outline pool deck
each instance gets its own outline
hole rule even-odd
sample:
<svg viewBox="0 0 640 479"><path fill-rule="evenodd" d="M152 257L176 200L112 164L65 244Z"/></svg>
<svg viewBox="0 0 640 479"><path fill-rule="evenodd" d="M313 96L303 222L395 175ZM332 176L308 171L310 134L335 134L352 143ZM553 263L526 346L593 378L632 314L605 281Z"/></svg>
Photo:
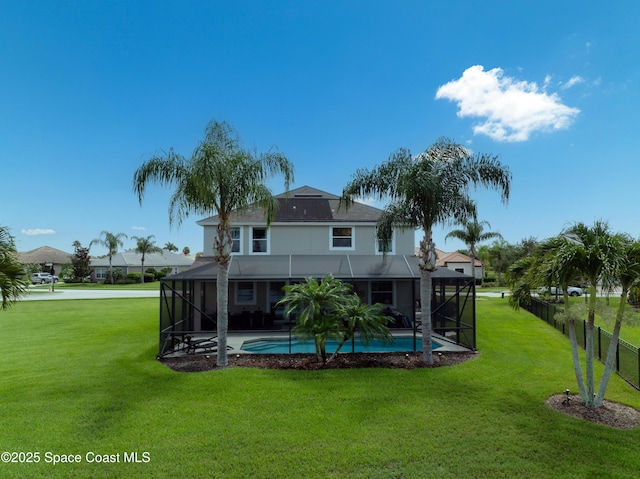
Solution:
<svg viewBox="0 0 640 479"><path fill-rule="evenodd" d="M229 332L227 338L228 354L261 354L241 349L242 345L247 341L254 341L262 339L289 339L289 331L249 331L247 332ZM442 346L436 350L439 352L470 352L468 348L458 345L446 338L433 333L432 338ZM411 332L397 332L393 337L413 337ZM174 353L170 353L164 357L170 357L185 356L185 351ZM196 351L196 355L207 354L215 354L215 351L208 351ZM209 338L206 334L198 334L194 339L196 340ZM417 335L417 342L421 341L421 335Z"/></svg>

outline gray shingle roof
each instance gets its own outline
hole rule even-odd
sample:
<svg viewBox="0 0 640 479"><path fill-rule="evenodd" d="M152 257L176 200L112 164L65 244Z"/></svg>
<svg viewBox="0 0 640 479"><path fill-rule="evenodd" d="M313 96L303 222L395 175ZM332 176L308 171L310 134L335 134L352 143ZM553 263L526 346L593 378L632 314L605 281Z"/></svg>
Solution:
<svg viewBox="0 0 640 479"><path fill-rule="evenodd" d="M376 223L382 212L380 209L356 202L351 205L348 209L343 206L339 208L339 197L335 195L308 186L304 186L276 196L279 203L279 208L275 216L274 223L299 222L365 222ZM256 206L250 206L247 210L232 215L231 222L236 224L259 223L265 223L264 210ZM198 221L199 225L218 223L218 215Z"/></svg>
<svg viewBox="0 0 640 479"><path fill-rule="evenodd" d="M72 254L47 246L44 246L30 251L18 253L18 259L21 264L38 264L51 262L55 264L64 264L71 263Z"/></svg>
<svg viewBox="0 0 640 479"><path fill-rule="evenodd" d="M160 253L149 253L145 255L145 267L160 269L166 267L185 267L190 266L195 262L193 258L187 257L164 250ZM124 267L141 266L141 254L131 250L130 251L120 252L114 255L112 259L112 263L113 267ZM104 257L91 260L90 267L96 267L109 266L109 257Z"/></svg>

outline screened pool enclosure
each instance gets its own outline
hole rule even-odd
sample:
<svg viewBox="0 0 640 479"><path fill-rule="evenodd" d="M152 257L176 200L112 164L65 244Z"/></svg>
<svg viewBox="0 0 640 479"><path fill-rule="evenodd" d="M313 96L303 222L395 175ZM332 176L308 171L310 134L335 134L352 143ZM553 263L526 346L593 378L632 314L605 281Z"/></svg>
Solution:
<svg viewBox="0 0 640 479"><path fill-rule="evenodd" d="M284 317L282 308L276 304L284 295L283 287L313 277L319 279L330 273L336 278L351 284L354 291L368 304L379 303L385 304L385 314L391 316L389 325L394 334L414 334L414 344L420 345L421 327L419 300L420 274L416 257L400 255L330 255L326 256L308 255L233 256L229 269L229 334L255 332L256 336L267 338L290 330L296 317ZM161 282L159 357L176 354L216 353L216 320L217 316L216 291L217 264L211 258L200 258L190 270L164 278ZM472 277L444 268L438 268L432 275L432 331L454 343L472 350L476 347L475 290Z"/></svg>

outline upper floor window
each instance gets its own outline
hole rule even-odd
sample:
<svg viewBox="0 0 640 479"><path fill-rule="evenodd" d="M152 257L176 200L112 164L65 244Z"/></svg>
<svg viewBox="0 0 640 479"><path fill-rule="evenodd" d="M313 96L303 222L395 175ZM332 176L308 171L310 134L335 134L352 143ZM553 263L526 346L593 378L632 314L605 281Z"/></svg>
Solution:
<svg viewBox="0 0 640 479"><path fill-rule="evenodd" d="M251 254L269 254L268 236L268 232L267 228L263 227L252 227Z"/></svg>
<svg viewBox="0 0 640 479"><path fill-rule="evenodd" d="M395 249L395 233L390 240L385 244L376 237L376 254L393 254Z"/></svg>
<svg viewBox="0 0 640 479"><path fill-rule="evenodd" d="M240 227L231 227L232 247L232 253L240 253L241 249L240 250L241 240L241 231Z"/></svg>
<svg viewBox="0 0 640 479"><path fill-rule="evenodd" d="M353 236L354 228L350 227L331 227L331 238L330 249L354 249L354 238Z"/></svg>

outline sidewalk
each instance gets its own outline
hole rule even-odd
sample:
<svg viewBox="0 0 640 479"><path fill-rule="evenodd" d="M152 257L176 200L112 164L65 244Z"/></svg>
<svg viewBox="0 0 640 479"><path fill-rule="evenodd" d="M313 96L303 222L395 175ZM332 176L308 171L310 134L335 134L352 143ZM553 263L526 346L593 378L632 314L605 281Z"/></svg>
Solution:
<svg viewBox="0 0 640 479"><path fill-rule="evenodd" d="M81 289L66 289L60 288L52 292L47 289L37 288L30 288L28 293L20 299L23 300L62 300L85 299L102 299L125 298L133 298L160 297L159 291L143 290L124 290L92 289L83 290Z"/></svg>

